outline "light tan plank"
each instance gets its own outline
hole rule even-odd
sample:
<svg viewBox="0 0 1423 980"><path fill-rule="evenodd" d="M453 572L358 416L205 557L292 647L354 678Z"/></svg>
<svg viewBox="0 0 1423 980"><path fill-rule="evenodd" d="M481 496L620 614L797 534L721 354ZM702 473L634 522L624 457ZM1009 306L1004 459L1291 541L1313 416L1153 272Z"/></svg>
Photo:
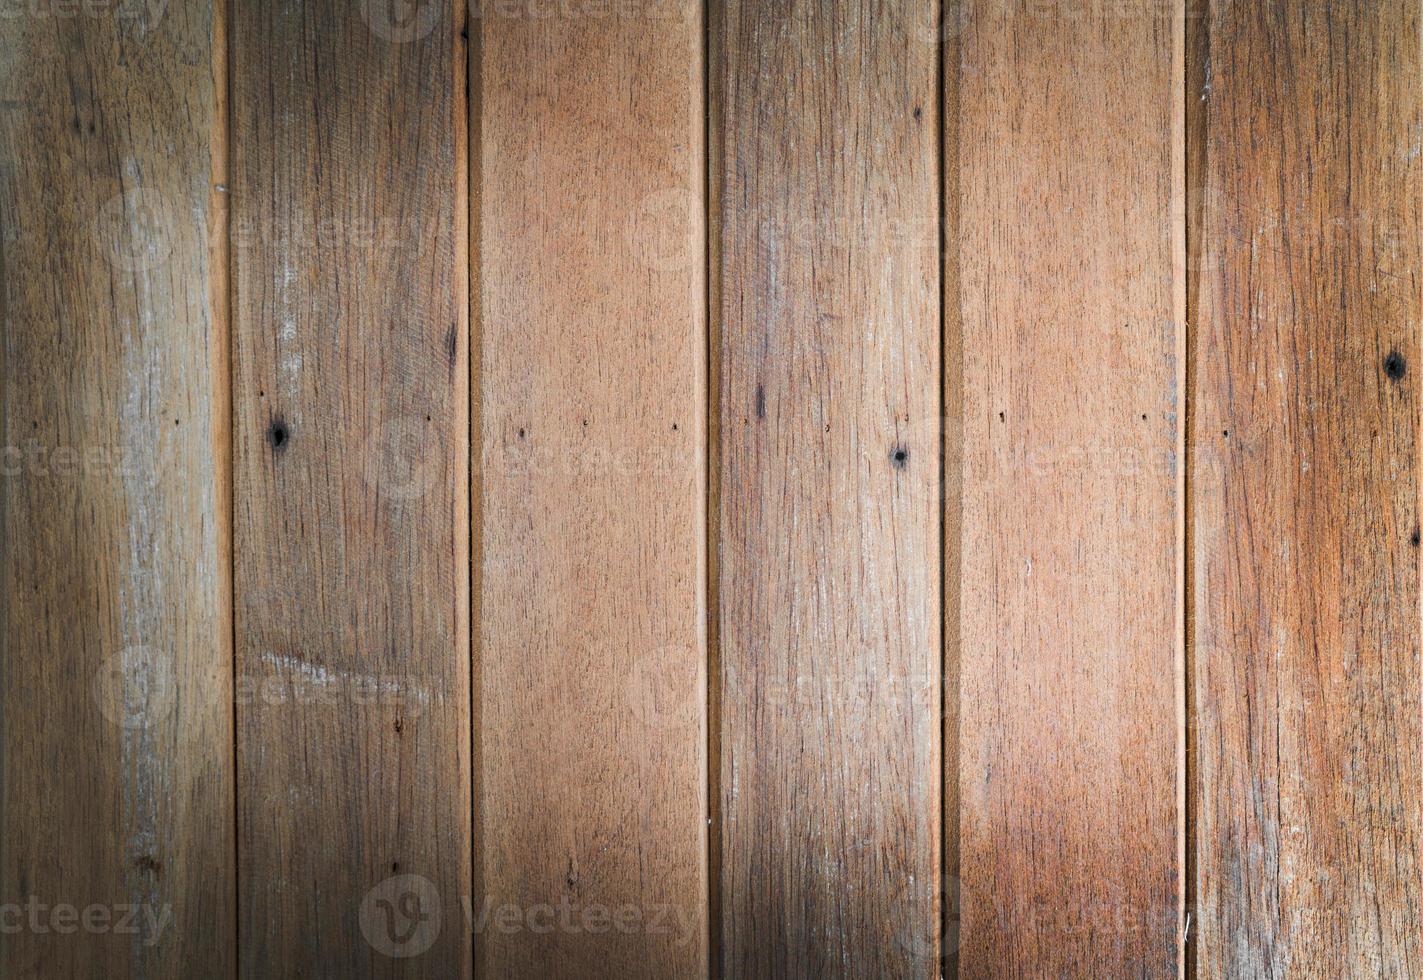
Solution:
<svg viewBox="0 0 1423 980"><path fill-rule="evenodd" d="M525 5L492 6L481 20L477 111L481 466L477 830L480 885L473 910L480 974L490 976L701 977L707 970L705 598L705 361L701 5L679 2L559 8L534 17Z"/></svg>
<svg viewBox="0 0 1423 980"><path fill-rule="evenodd" d="M462 907L471 890L466 123L463 4L438 2L409 9L373 1L359 4L253 3L234 7L233 90L233 226L236 356L236 526L241 972L246 976L469 976L473 953Z"/></svg>
<svg viewBox="0 0 1423 980"><path fill-rule="evenodd" d="M1418 398L1423 125L1417 2L1272 2L1211 4L1209 19L1197 23L1193 188L1199 235L1193 247L1192 519L1197 973L1203 977L1414 977L1423 972L1419 855L1423 777L1420 773L1419 515Z"/></svg>
<svg viewBox="0 0 1423 980"><path fill-rule="evenodd" d="M851 0L787 6L733 0L720 8L712 31L717 261L714 298L720 342L720 929L720 971L723 976L938 976L940 818L940 483L937 49L919 4Z"/></svg>
<svg viewBox="0 0 1423 980"><path fill-rule="evenodd" d="M1171 977L1180 970L1181 868L1180 466L1183 304L1181 217L1181 12L1178 3L1030 5L976 4L958 39L960 59L945 65L957 94L957 242L948 255L961 296L948 321L963 354L959 790L961 976Z"/></svg>
<svg viewBox="0 0 1423 980"><path fill-rule="evenodd" d="M226 976L232 973L234 906L226 326L221 207L211 199L221 163L221 122L213 60L224 44L221 10L206 2L174 2L165 6L119 5L97 12L29 5L7 9L0 44L0 543L0 898L0 974L7 976Z"/></svg>

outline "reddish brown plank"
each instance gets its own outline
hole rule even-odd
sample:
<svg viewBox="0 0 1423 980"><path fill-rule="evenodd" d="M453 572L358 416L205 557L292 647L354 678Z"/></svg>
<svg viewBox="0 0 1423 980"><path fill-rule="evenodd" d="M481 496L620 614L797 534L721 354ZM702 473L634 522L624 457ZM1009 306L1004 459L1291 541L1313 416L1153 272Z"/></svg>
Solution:
<svg viewBox="0 0 1423 980"><path fill-rule="evenodd" d="M556 7L534 17L527 6L492 6L480 22L477 91L480 467L479 472L478 893L473 907L480 972L488 976L692 978L706 975L705 320L701 5L678 2Z"/></svg>
<svg viewBox="0 0 1423 980"><path fill-rule="evenodd" d="M1413 977L1421 972L1419 854L1421 822L1418 526L1421 173L1423 97L1420 93L1419 6L1412 0L1351 3L1213 3L1197 31L1193 125L1193 384L1192 465L1195 927L1198 976Z"/></svg>
<svg viewBox="0 0 1423 980"><path fill-rule="evenodd" d="M962 350L959 618L959 895L961 976L1170 977L1181 968L1182 816L1180 463L1183 317L1180 4L1114 5L975 4L956 38L960 58L945 65L957 101L956 198L950 203L959 231L945 259L960 299L949 315L949 350Z"/></svg>

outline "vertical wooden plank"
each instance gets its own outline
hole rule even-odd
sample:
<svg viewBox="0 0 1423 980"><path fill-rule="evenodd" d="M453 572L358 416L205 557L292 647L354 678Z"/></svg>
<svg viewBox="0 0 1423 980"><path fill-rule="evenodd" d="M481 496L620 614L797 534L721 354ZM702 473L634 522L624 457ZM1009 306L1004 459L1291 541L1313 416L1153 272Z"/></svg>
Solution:
<svg viewBox="0 0 1423 980"><path fill-rule="evenodd" d="M960 785L962 632L963 512L963 434L964 332L960 318L962 311L958 248L961 206L959 160L960 37L970 9L950 1L941 3L932 36L940 44L941 116L940 148L942 218L940 236L942 329L941 333L942 417L940 439L942 504L942 667L941 698L943 856L941 868L940 907L942 977L954 980L960 975L963 899L960 845Z"/></svg>
<svg viewBox="0 0 1423 980"><path fill-rule="evenodd" d="M226 333L221 209L211 198L221 163L221 126L214 57L224 44L221 8L197 0L164 4L7 8L0 43L0 453L0 906L0 976L230 976L234 914Z"/></svg>
<svg viewBox="0 0 1423 980"><path fill-rule="evenodd" d="M479 886L473 913L480 973L489 976L701 977L706 973L705 407L705 307L701 5L690 0L667 3L578 5L537 12L523 4L491 5L481 19L478 89L481 464L478 785Z"/></svg>
<svg viewBox="0 0 1423 980"><path fill-rule="evenodd" d="M1311 2L1211 3L1202 52L1195 166L1200 235L1194 253L1192 487L1196 817L1197 962L1200 976L1418 976L1423 967L1420 945L1420 709L1418 499L1421 154L1423 146L1419 8L1414 0L1361 4Z"/></svg>
<svg viewBox="0 0 1423 980"><path fill-rule="evenodd" d="M718 260L715 299L720 345L721 924L718 939L725 976L937 976L940 830L940 442L937 45L919 4L847 0L779 5L735 0L722 6L713 30Z"/></svg>
<svg viewBox="0 0 1423 980"><path fill-rule="evenodd" d="M960 816L962 931L961 976L1175 976L1181 967L1181 720L1180 375L1183 367L1182 30L1178 3L976 6L961 35L956 75L959 102L957 266L963 374Z"/></svg>
<svg viewBox="0 0 1423 980"><path fill-rule="evenodd" d="M358 4L254 3L235 6L232 75L239 802L240 968L245 976L468 976L473 956L462 908L470 887L470 766L466 123L463 3L433 3L410 8L372 0Z"/></svg>

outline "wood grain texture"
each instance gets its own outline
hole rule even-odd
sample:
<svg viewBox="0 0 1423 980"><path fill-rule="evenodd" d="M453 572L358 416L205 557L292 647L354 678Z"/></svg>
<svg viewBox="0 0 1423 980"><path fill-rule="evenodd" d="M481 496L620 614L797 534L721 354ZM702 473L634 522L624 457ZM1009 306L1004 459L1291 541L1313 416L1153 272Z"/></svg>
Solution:
<svg viewBox="0 0 1423 980"><path fill-rule="evenodd" d="M234 917L226 332L219 206L210 201L220 159L209 143L221 131L213 56L223 43L221 10L202 2L174 2L156 10L139 4L55 10L43 5L7 8L0 43L0 472L0 904L0 976L230 976Z"/></svg>
<svg viewBox="0 0 1423 980"><path fill-rule="evenodd" d="M1181 959L1181 583L1179 458L1184 297L1180 142L1182 38L1179 4L976 6L960 37L960 61L949 65L958 100L958 240L949 262L956 268L961 307L949 323L961 333L963 468L960 641L961 976L1176 976Z"/></svg>
<svg viewBox="0 0 1423 980"><path fill-rule="evenodd" d="M241 973L247 976L469 976L473 955L462 907L471 889L466 102L462 4L389 5L373 0L362 4L256 3L235 6L232 72L239 831Z"/></svg>
<svg viewBox="0 0 1423 980"><path fill-rule="evenodd" d="M717 255L714 298L720 347L720 808L720 972L726 976L938 976L940 824L940 445L937 44L918 4L848 0L781 5L734 0L720 7L712 31Z"/></svg>
<svg viewBox="0 0 1423 980"><path fill-rule="evenodd" d="M701 7L678 3L571 5L538 13L526 5L493 6L482 19L477 62L480 390L478 704L478 888L474 910L479 973L489 976L701 977L707 970L705 587L705 295Z"/></svg>
<svg viewBox="0 0 1423 980"><path fill-rule="evenodd" d="M963 434L964 332L962 324L961 273L958 250L961 214L959 134L960 130L960 78L953 68L961 59L960 38L970 9L950 2L941 4L935 28L941 49L940 77L942 85L940 148L942 222L940 232L942 329L941 334L942 417L940 438L941 474L943 647L941 693L942 797L943 848L940 905L942 977L952 980L959 976L964 894L962 886L959 832L961 719L963 491Z"/></svg>
<svg viewBox="0 0 1423 980"><path fill-rule="evenodd" d="M1387 0L1371 4L1213 3L1202 30L1193 132L1198 239L1193 243L1192 500L1197 965L1200 977L1418 976L1420 972L1420 828L1419 481L1420 168L1423 146L1418 3Z"/></svg>

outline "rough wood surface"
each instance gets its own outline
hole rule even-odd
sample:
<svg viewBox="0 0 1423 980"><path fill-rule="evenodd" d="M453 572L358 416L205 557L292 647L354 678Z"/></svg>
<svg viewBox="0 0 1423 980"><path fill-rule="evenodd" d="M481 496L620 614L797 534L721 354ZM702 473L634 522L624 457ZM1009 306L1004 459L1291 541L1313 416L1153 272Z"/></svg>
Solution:
<svg viewBox="0 0 1423 980"><path fill-rule="evenodd" d="M1375 3L1214 3L1200 30L1194 136L1199 238L1193 243L1193 640L1195 726L1196 958L1200 977L1413 977L1423 971L1420 943L1420 727L1418 398L1423 126L1417 3L1385 0Z"/></svg>
<svg viewBox="0 0 1423 980"><path fill-rule="evenodd" d="M961 977L1035 976L1170 977L1179 971L1182 886L1179 457L1184 303L1180 142L1181 30L1179 5L1146 3L1126 16L1107 6L977 5L959 37L961 60L948 64L959 102L956 266L961 300L956 322L963 357L960 663Z"/></svg>
<svg viewBox="0 0 1423 980"><path fill-rule="evenodd" d="M817 977L1411 977L1423 975L1423 755L1417 373L1423 368L1423 87L1419 0L1145 0L1125 3L677 0L619 3L257 2L201 0L0 3L0 976Z"/></svg>
<svg viewBox="0 0 1423 980"><path fill-rule="evenodd" d="M232 60L237 659L241 972L247 976L468 976L473 961L465 915L471 869L466 101L462 3L396 6L374 1L360 4L235 4Z"/></svg>
<svg viewBox="0 0 1423 980"><path fill-rule="evenodd" d="M602 6L544 17L495 7L481 21L481 48L476 62L480 418L477 839L481 866L474 908L479 971L485 976L701 977L707 970L705 591L705 323L701 5L679 2Z"/></svg>
<svg viewBox="0 0 1423 980"><path fill-rule="evenodd" d="M940 821L940 479L937 47L915 4L847 1L777 6L735 0L720 7L712 30L717 260L714 296L720 347L720 928L720 970L725 976L937 976Z"/></svg>
<svg viewBox="0 0 1423 980"><path fill-rule="evenodd" d="M125 3L94 13L26 5L7 9L0 37L0 556L0 899L6 908L0 940L0 976L230 976L234 916L226 356L221 248L209 256L210 236L223 230L211 187L221 157L209 145L221 132L212 56L223 43L221 17L205 2L175 2L159 9Z"/></svg>

